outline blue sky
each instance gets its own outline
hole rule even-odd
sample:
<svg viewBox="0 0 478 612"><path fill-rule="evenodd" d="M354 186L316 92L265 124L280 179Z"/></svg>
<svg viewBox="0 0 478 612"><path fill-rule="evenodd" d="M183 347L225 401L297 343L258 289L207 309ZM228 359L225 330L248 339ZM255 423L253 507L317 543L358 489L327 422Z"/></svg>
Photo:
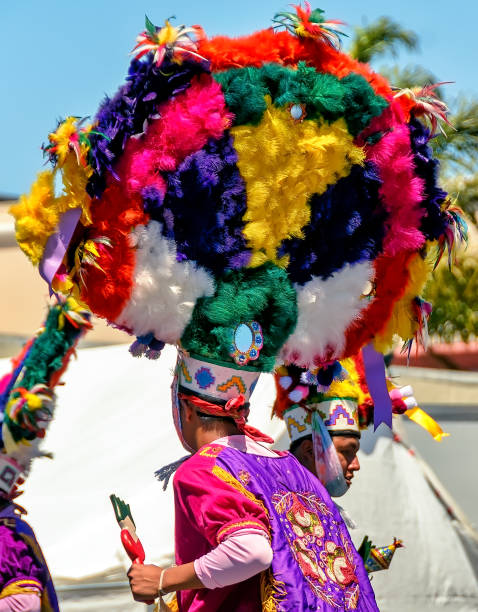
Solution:
<svg viewBox="0 0 478 612"><path fill-rule="evenodd" d="M274 13L287 8L289 2L282 0L241 0L233 3L226 0L147 0L143 1L109 0L19 0L8 3L3 0L1 10L0 39L0 60L2 95L0 99L0 110L3 151L0 167L0 194L16 195L27 190L43 162L40 148L59 117L93 115L105 93L112 94L124 79L129 61L128 54L134 44L136 35L143 29L145 12L159 26L165 18L175 15L179 24L201 24L208 34L243 34L269 26ZM420 38L420 51L412 55L401 53L399 61L405 63L421 63L437 75L438 79L456 81L446 89L450 99L459 93L478 96L478 84L476 66L478 59L478 37L476 31L478 4L475 0L457 0L452 3L441 0L402 0L393 4L377 0L318 0L312 7L321 6L328 17L342 19L351 27L384 15L390 16L407 28L416 31Z"/></svg>

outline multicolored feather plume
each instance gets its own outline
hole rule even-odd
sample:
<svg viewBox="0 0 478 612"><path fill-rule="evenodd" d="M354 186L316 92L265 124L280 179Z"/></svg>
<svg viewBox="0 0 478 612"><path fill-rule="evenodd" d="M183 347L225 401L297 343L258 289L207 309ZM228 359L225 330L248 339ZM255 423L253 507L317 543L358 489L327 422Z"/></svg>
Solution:
<svg viewBox="0 0 478 612"><path fill-rule="evenodd" d="M275 15L273 20L276 28L281 27L285 27L289 32L303 38L311 38L322 41L335 48L340 48L340 36L348 36L338 28L345 24L339 20L324 20L324 10L320 9L312 10L309 2L305 0L304 4L305 8L300 5L291 5L296 9L296 13L290 12L280 12Z"/></svg>
<svg viewBox="0 0 478 612"><path fill-rule="evenodd" d="M202 29L198 26L187 27L183 25L176 27L171 24L167 19L164 27L160 28L156 26L145 16L145 29L137 38L137 42L131 54L138 60L151 52L154 54L154 64L159 67L163 62L166 57L175 63L181 64L185 57L191 57L201 61L207 61L197 53L197 40L202 34Z"/></svg>
<svg viewBox="0 0 478 612"><path fill-rule="evenodd" d="M441 123L445 123L454 129L447 116L449 113L449 109L446 103L438 98L435 90L442 85L448 84L451 82L442 82L419 87L405 88L400 90L395 93L395 98L407 97L408 109L417 118L426 118L430 123L432 137L436 132L437 126L443 134L446 135Z"/></svg>
<svg viewBox="0 0 478 612"><path fill-rule="evenodd" d="M41 441L45 436L47 428L53 417L56 399L54 389L66 369L80 339L87 330L91 328L90 313L79 307L72 297L51 306L44 325L33 339L28 342L17 359L12 360L13 368L0 382L0 413L2 417L1 447L6 454L21 466L23 473L27 474L33 457L49 455L38 448Z"/></svg>

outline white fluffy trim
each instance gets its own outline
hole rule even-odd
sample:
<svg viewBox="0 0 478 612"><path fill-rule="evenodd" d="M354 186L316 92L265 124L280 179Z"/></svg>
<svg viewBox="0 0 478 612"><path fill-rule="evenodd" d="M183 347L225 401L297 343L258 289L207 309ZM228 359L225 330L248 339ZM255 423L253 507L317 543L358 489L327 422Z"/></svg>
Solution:
<svg viewBox="0 0 478 612"><path fill-rule="evenodd" d="M191 261L177 262L176 257L176 244L161 234L161 223L151 220L146 227L142 225L135 227L130 236L132 247L136 247L136 260L132 296L116 322L129 328L137 337L153 332L157 339L173 344L179 340L190 319L197 299L203 296L210 296L214 294L214 282L211 275Z"/></svg>
<svg viewBox="0 0 478 612"><path fill-rule="evenodd" d="M351 265L348 264L342 269L326 280L314 278L303 286L296 285L298 305L298 322L295 331L289 338L281 353L281 361L292 362L303 367L308 367L314 364L314 359L335 358L340 355L345 343L345 332L351 323L367 305L366 301L360 298L373 275L373 269L370 262L363 262ZM333 356L329 357L329 350L333 349Z"/></svg>

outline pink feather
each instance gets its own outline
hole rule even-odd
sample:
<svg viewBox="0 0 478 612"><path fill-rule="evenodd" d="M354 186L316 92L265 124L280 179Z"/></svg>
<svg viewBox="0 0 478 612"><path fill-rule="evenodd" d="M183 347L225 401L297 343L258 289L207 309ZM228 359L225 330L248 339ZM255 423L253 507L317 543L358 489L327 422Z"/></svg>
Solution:
<svg viewBox="0 0 478 612"><path fill-rule="evenodd" d="M227 110L221 88L210 75L202 75L193 79L189 88L184 92L159 107L158 112L160 118L153 120L146 128L145 134L136 139L129 139L119 165L119 175L126 180L128 194L138 193L143 187L154 186L163 194L166 187L163 179L160 175L161 171L175 171L179 165L187 156L204 147L208 140L220 138L224 132L231 124L233 115Z"/></svg>
<svg viewBox="0 0 478 612"><path fill-rule="evenodd" d="M394 255L403 250L415 250L421 248L425 242L425 238L418 228L425 212L421 205L424 195L424 181L415 175L409 132L406 126L397 124L392 131L386 133L378 143L370 147L367 158L378 166L383 183L380 190L380 194L385 207L389 211L388 229L384 242L384 251L386 255Z"/></svg>

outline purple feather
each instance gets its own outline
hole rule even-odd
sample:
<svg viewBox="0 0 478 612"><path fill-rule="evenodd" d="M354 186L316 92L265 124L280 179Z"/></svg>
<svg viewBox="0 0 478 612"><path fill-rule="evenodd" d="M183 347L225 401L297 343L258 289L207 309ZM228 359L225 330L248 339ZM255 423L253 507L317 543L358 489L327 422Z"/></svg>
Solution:
<svg viewBox="0 0 478 612"><path fill-rule="evenodd" d="M448 194L440 188L437 183L439 164L438 160L433 158L433 153L429 143L431 136L430 132L426 126L416 119L412 119L409 125L411 144L414 155L414 162L417 175L424 180L425 188L425 198L421 205L426 209L426 214L422 220L420 229L428 240L437 240L445 231L447 224L446 216L442 213L441 206Z"/></svg>
<svg viewBox="0 0 478 612"><path fill-rule="evenodd" d="M150 199L145 205L150 216L162 223L164 235L177 243L178 257L196 261L200 265L219 275L224 270L241 268L247 265L250 257L242 231L244 224L242 219L246 209L246 191L244 182L237 167L237 157L230 134L226 133L221 139L209 141L204 148L187 157L175 172L162 174L169 185L163 202L156 201L153 206Z"/></svg>
<svg viewBox="0 0 478 612"><path fill-rule="evenodd" d="M127 81L118 91L113 98L106 97L95 118L95 131L99 134L91 134L90 141L89 161L94 170L87 187L90 197L100 197L106 185L106 177L109 171L115 178L114 166L118 158L122 153L129 137L143 132L144 121L157 114L158 105L183 91L188 87L193 76L209 71L208 65L197 61L185 60L181 65L168 63L162 65L160 71L153 62L151 53L143 61L133 60L130 65Z"/></svg>
<svg viewBox="0 0 478 612"><path fill-rule="evenodd" d="M288 270L291 280L302 285L315 277L327 278L346 264L374 259L381 250L385 229L386 211L380 206L379 191L381 183L375 166L369 162L364 167L354 166L349 175L328 188L323 195L314 194L310 200L311 214L310 224L304 229L304 239L292 238L283 242L279 251L279 256L289 255L290 259Z"/></svg>

